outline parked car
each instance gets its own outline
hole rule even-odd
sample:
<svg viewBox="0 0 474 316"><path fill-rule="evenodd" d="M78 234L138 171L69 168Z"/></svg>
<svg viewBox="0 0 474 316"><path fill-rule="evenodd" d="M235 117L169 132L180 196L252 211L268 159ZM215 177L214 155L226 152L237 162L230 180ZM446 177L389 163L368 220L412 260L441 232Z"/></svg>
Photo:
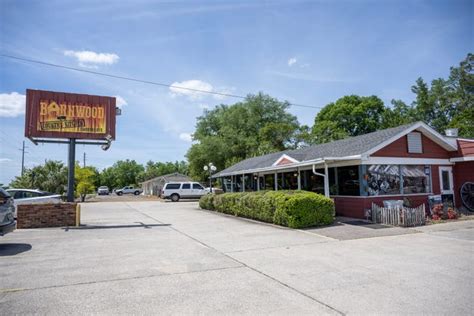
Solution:
<svg viewBox="0 0 474 316"><path fill-rule="evenodd" d="M165 199L171 199L171 201L176 202L182 199L194 199L199 198L204 195L209 194L209 190L207 190L200 184L196 182L171 182L165 184L163 188L161 193L161 197Z"/></svg>
<svg viewBox="0 0 474 316"><path fill-rule="evenodd" d="M123 187L125 188L115 190L115 193L120 196L124 194L131 194L138 195L142 193L142 189L138 188L135 188L131 186L130 186Z"/></svg>
<svg viewBox="0 0 474 316"><path fill-rule="evenodd" d="M48 203L60 203L62 200L61 195L38 190L30 189L10 189L6 190L13 198L13 202L15 207L14 217L17 218L17 206L21 204L25 204Z"/></svg>
<svg viewBox="0 0 474 316"><path fill-rule="evenodd" d="M109 193L109 188L106 186L100 186L97 191L97 194L100 195L109 195L110 191Z"/></svg>
<svg viewBox="0 0 474 316"><path fill-rule="evenodd" d="M16 225L14 214L15 209L12 197L7 191L0 187L0 236L2 236L13 231L15 229Z"/></svg>

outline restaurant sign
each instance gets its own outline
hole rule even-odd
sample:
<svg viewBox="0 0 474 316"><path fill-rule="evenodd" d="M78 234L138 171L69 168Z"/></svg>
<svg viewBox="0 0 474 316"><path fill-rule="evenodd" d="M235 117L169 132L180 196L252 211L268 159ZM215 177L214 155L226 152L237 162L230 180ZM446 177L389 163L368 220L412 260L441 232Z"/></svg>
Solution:
<svg viewBox="0 0 474 316"><path fill-rule="evenodd" d="M58 138L95 139L115 138L115 107L116 101L114 97L108 97L36 90L27 90L26 109L25 136L30 138L35 137Z"/></svg>

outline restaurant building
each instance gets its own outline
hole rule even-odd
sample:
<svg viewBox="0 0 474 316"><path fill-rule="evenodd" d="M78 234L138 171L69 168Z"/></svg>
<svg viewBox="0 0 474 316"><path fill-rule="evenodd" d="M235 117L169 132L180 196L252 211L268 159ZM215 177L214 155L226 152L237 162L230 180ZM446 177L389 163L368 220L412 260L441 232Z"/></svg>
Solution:
<svg viewBox="0 0 474 316"><path fill-rule="evenodd" d="M266 190L305 190L323 194L332 198L335 202L337 215L364 218L365 212L374 202L382 206L383 200L394 200L407 199L413 207L428 202L428 196L441 195L445 199L452 201L457 207L461 207L463 199L460 194L461 187L467 182L474 182L474 139L459 139L452 132L451 136L443 136L423 122L414 123L332 142L294 150L289 150L246 159L214 175L213 178L219 178L226 192L240 192ZM472 196L473 185L467 195Z"/></svg>

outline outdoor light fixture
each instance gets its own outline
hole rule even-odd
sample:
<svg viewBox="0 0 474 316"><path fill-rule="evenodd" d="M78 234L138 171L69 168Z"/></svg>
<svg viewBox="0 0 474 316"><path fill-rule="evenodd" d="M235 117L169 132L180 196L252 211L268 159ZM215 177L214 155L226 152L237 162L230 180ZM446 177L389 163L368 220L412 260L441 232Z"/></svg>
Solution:
<svg viewBox="0 0 474 316"><path fill-rule="evenodd" d="M212 193L212 178L211 178L213 171L214 173L217 169L217 167L212 164L214 163L210 162L209 164L204 166L203 169L205 171L209 171L209 179L210 189L210 193Z"/></svg>
<svg viewBox="0 0 474 316"><path fill-rule="evenodd" d="M112 139L112 137L109 133L109 135L107 135L105 139L108 142L105 144L101 145L101 149L105 151L106 151L110 148Z"/></svg>

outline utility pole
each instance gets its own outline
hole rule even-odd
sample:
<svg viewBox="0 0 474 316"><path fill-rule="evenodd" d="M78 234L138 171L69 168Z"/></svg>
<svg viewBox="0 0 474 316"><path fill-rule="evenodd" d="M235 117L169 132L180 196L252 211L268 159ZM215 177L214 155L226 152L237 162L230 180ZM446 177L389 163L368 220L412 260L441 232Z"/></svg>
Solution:
<svg viewBox="0 0 474 316"><path fill-rule="evenodd" d="M26 146L25 145L25 141L23 141L22 145L22 149L18 149L21 151L22 151L22 155L21 172L21 176L23 176L24 172L24 160L25 152L25 148L29 148Z"/></svg>
<svg viewBox="0 0 474 316"><path fill-rule="evenodd" d="M86 152L84 152L83 155L83 168L87 167L86 166Z"/></svg>

